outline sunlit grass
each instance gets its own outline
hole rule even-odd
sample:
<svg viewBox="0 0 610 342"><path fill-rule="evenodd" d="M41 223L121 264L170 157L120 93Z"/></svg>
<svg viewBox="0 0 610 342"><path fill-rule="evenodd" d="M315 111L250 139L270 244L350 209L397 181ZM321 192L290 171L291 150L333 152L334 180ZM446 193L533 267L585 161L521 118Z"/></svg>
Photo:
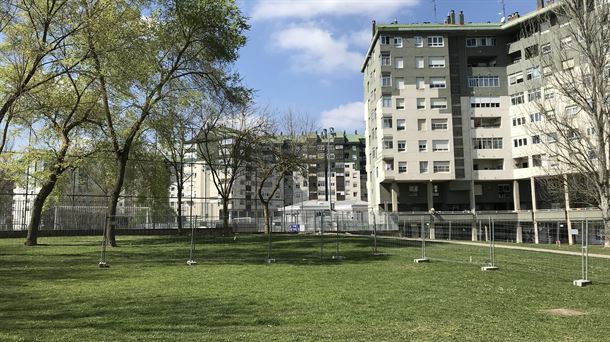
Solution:
<svg viewBox="0 0 610 342"><path fill-rule="evenodd" d="M379 250L389 255L373 258L371 239L367 237L340 237L339 253L347 257L345 261L332 261L336 246L334 236L275 236L271 255L278 262L266 265L267 241L264 236L240 236L223 238L198 238L195 253L196 266L185 266L189 255L188 237L119 237L120 247L108 251L109 269L98 269L99 247L97 238L42 238L40 247L23 247L21 239L0 240L0 340L115 341L119 340L200 341L337 341L474 340L478 341L603 340L607 338L606 324L610 316L610 281L608 260L592 260L592 270L597 277L590 288L576 288L570 282L579 277L579 257L497 249L496 259L502 269L494 273L481 272L479 266L488 261L488 252L485 248L430 243L427 253L432 260L431 264L414 264L412 259L422 254L417 242L379 240ZM565 317L549 315L544 309L565 308L586 312L581 316Z"/></svg>

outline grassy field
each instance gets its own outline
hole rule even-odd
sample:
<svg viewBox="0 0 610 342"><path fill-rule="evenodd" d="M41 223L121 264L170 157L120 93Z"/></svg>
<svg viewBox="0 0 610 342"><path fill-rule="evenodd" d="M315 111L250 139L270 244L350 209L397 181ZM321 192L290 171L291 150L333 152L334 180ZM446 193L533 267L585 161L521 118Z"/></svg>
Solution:
<svg viewBox="0 0 610 342"><path fill-rule="evenodd" d="M41 238L42 246L26 248L18 239L0 240L0 340L15 341L111 341L134 340L157 341L401 341L409 340L464 341L608 341L607 323L610 317L610 262L606 260L591 261L594 286L577 289L570 281L578 277L580 258L521 251L497 250L496 259L501 267L500 272L481 272L479 267L489 256L484 248L430 243L427 254L434 260L428 264L414 264L412 259L422 253L414 242L384 240L379 242L380 250L390 254L373 258L370 238L340 238L340 253L348 258L344 262L330 259L336 248L333 237L275 237L272 254L279 262L265 265L266 244L263 236L240 236L235 240L231 238L200 240L195 254L198 265L191 267L185 265L188 255L188 237L119 237L120 247L108 250L110 269L98 269L99 247L97 238ZM321 241L324 245L323 259L319 259Z"/></svg>

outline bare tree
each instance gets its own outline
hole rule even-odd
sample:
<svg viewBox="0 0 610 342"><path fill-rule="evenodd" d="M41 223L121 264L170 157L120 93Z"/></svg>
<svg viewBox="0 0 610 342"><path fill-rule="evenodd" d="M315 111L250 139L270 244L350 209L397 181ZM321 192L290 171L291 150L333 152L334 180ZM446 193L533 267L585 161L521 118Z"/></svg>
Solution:
<svg viewBox="0 0 610 342"><path fill-rule="evenodd" d="M540 56L527 56L539 61L539 66L532 67L534 79L541 78L526 92L529 117L528 130L532 136L533 145L538 154L533 155L533 166L540 166L550 177L541 178L547 189L559 189L569 204L569 195L585 205L595 206L600 209L605 228L605 246L610 248L610 6L608 2L588 0L566 0L556 4L542 17L532 22L526 33L538 35L538 49L534 52ZM536 32L549 30L552 22L556 23L551 34L545 35Z"/></svg>
<svg viewBox="0 0 610 342"><path fill-rule="evenodd" d="M247 173L253 162L252 156L255 150L260 146L269 131L269 119L265 116L261 115L251 108L231 106L227 101L223 101L218 105L207 105L203 113L203 125L196 138L199 154L210 172L214 184L222 201L222 213L223 225L224 229L229 229L229 204L232 198L233 187L236 181Z"/></svg>
<svg viewBox="0 0 610 342"><path fill-rule="evenodd" d="M192 179L194 171L193 164L196 158L197 150L195 146L192 142L197 132L195 127L199 127L198 121L201 108L197 103L198 97L188 97L181 99L174 99L159 107L157 111L153 112L151 124L156 138L154 142L156 148L163 158L170 169L176 185L177 195L177 204L176 213L178 225L178 234L182 234L183 222L183 193L186 182ZM190 163L188 173L184 166Z"/></svg>
<svg viewBox="0 0 610 342"><path fill-rule="evenodd" d="M307 162L307 133L311 131L313 127L306 118L298 116L291 111L287 113L271 126L272 130L269 135L263 138L263 142L259 147L254 155L254 167L258 175L257 194L263 208L265 233L269 234L271 230L270 204L280 188L284 184L287 177L292 177L294 173L306 174Z"/></svg>

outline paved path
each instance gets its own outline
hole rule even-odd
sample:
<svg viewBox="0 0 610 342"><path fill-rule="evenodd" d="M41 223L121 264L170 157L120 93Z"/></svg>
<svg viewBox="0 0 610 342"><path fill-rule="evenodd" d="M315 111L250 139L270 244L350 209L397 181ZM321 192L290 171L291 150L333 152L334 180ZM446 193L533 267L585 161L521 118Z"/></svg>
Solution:
<svg viewBox="0 0 610 342"><path fill-rule="evenodd" d="M517 250L521 250L565 255L581 256L581 252L571 251L565 251L531 247L519 246L513 245L495 244L495 248L499 248ZM490 245L487 243L476 242L466 241L444 240L431 240L427 239L426 242L440 243L444 243L460 245L465 245L483 247L487 247ZM589 257L608 259L610 259L610 255L593 253L589 253ZM412 241L421 241L421 239L411 238L399 238L397 239ZM386 236L382 237L378 236L377 238L392 239L396 239L396 237L388 237Z"/></svg>

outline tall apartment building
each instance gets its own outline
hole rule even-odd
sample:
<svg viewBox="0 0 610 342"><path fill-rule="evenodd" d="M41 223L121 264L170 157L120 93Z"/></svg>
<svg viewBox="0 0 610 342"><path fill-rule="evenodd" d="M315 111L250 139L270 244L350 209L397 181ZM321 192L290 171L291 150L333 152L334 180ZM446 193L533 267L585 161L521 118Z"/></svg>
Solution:
<svg viewBox="0 0 610 342"><path fill-rule="evenodd" d="M551 42L569 43L565 37L567 19L555 16L552 9L559 5L539 0L537 10L524 16L513 14L503 23L466 23L461 11L456 21L453 10L444 24L373 24L373 36L362 70L364 76L368 194L371 209L394 211L427 211L433 208L437 211L526 210L568 208L570 202L540 196L542 184L536 179L546 176L544 165L551 162L537 146L544 137L533 135L525 128L526 124L540 120L540 114L527 103L553 96L553 90L545 87L542 76L555 70L542 70L540 56L551 53ZM563 61L563 69L578 65L578 56ZM541 23L539 17L547 18Z"/></svg>
<svg viewBox="0 0 610 342"><path fill-rule="evenodd" d="M327 190L333 202L349 200L354 201L367 201L365 161L365 139L363 135L341 132L324 137L314 132L307 137L305 150L308 158L307 175L299 172L284 176L280 187L270 203L271 212L276 212L278 208L295 204L310 200L326 200ZM221 208L218 193L209 170L202 159L198 159L194 151L187 155L185 167L185 183L183 191L183 203L182 210L184 215L192 214L201 217L219 217ZM263 218L263 209L258 200L257 189L261 181L257 169L248 165L248 171L237 179L233 186L229 209L231 218ZM170 188L170 207L177 209L177 187L174 182ZM272 180L262 189L271 191Z"/></svg>
<svg viewBox="0 0 610 342"><path fill-rule="evenodd" d="M331 134L324 136L317 134L310 137L308 143L308 157L310 161L307 179L301 179L300 186L306 188L308 196L305 200L327 200L329 194L332 202L348 200L357 201L367 201L365 143L365 137L356 133L350 134L344 132ZM299 183L295 177L295 188ZM298 203L298 198L294 198L294 203ZM327 185L327 176L329 180Z"/></svg>

